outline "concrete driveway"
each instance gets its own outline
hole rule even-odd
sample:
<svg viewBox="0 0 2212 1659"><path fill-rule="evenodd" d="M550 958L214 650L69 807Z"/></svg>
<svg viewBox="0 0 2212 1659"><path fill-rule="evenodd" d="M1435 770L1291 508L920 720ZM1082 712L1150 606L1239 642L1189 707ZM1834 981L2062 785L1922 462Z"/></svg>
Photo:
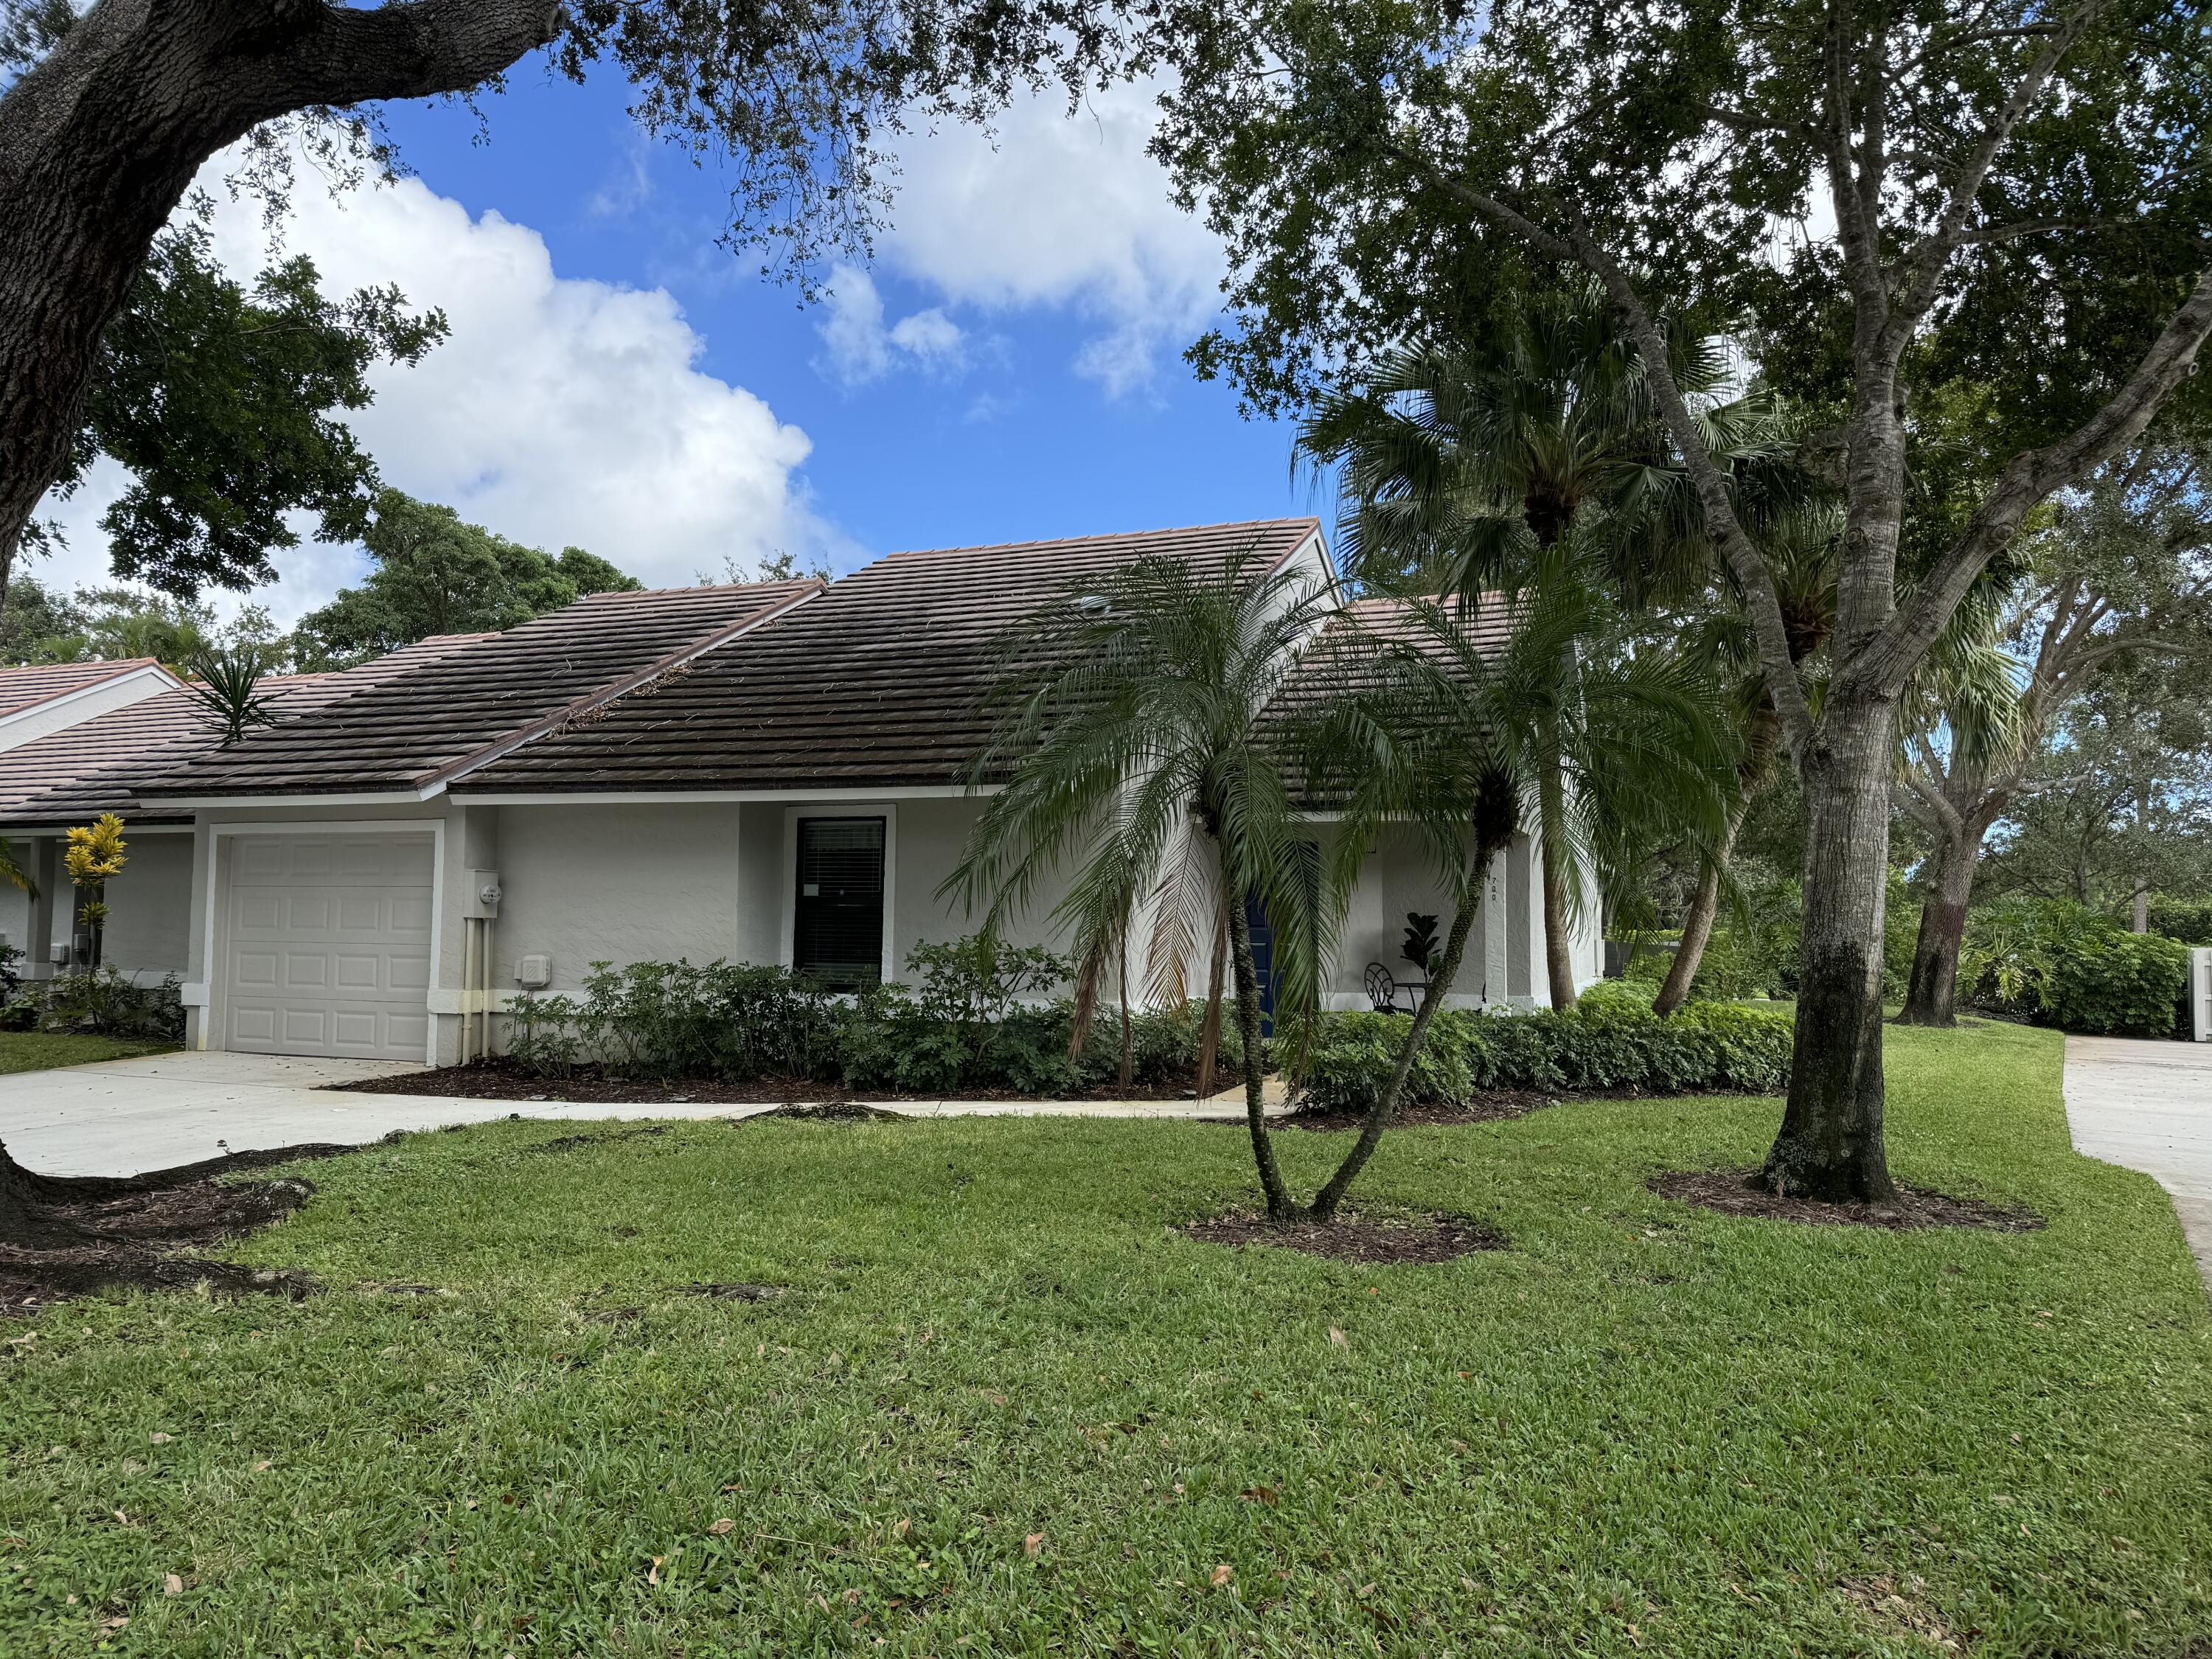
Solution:
<svg viewBox="0 0 2212 1659"><path fill-rule="evenodd" d="M2151 1175L2171 1195L2208 1286L2212 1291L2212 1044L2069 1036L2065 1048L2064 1093L2071 1136L2079 1152Z"/></svg>
<svg viewBox="0 0 2212 1659"><path fill-rule="evenodd" d="M125 1175L175 1166L232 1152L310 1142L364 1145L389 1133L522 1116L556 1121L743 1117L770 1107L720 1103L583 1103L455 1099L444 1097L332 1091L320 1085L421 1070L410 1062L327 1060L218 1053L179 1053L0 1076L0 1139L20 1164L56 1175ZM1120 1102L895 1101L888 1108L909 1115L1071 1115L1173 1120L1242 1113L1242 1097L1222 1095L1206 1101ZM1271 1112L1283 1110L1280 1084L1268 1079Z"/></svg>

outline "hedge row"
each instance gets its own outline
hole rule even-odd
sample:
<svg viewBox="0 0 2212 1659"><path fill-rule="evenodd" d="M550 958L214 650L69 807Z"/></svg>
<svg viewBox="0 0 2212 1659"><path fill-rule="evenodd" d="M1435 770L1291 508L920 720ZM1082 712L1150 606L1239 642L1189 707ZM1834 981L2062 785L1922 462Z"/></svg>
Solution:
<svg viewBox="0 0 2212 1659"><path fill-rule="evenodd" d="M1776 1092L1787 1087L1793 1038L1793 1018L1783 1011L1715 1003L1693 1003L1665 1019L1652 1014L1648 1001L1632 991L1595 987L1575 1009L1512 1013L1446 1010L1437 1014L1411 1076L1405 1104L1463 1105L1480 1091L1494 1090ZM1360 1012L1322 1015L1307 1058L1307 1088L1313 1104L1325 1109L1366 1110L1387 1083L1408 1026L1404 1018ZM1284 1053L1294 1052L1298 1033L1291 1032L1278 1042Z"/></svg>
<svg viewBox="0 0 2212 1659"><path fill-rule="evenodd" d="M541 1075L559 1078L590 1064L618 1075L659 1079L805 1080L924 1094L995 1089L1043 1097L1079 1093L1115 1079L1121 1058L1118 1009L1102 1009L1083 1052L1072 1057L1073 1005L1024 1000L1066 980L1066 965L1046 951L966 941L918 947L908 963L915 984L873 987L846 998L781 968L717 963L594 963L583 995L520 995L513 1003L509 1057ZM1155 1084L1188 1074L1196 1064L1200 1019L1195 1006L1132 1015L1134 1071L1139 1083ZM1233 1076L1241 1055L1232 1008L1224 1015L1220 1067Z"/></svg>
<svg viewBox="0 0 2212 1659"><path fill-rule="evenodd" d="M1997 1012L2074 1032L2163 1037L2176 1036L2186 1014L2190 946L2155 933L2136 935L2102 913L2063 901L2014 901L1974 913L1961 962L1960 985L1972 1000Z"/></svg>

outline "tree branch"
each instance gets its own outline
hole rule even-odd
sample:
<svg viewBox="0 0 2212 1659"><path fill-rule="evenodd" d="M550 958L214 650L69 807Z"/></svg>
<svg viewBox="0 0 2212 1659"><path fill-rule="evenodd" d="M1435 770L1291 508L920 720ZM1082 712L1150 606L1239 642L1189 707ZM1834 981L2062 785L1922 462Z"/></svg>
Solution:
<svg viewBox="0 0 2212 1659"><path fill-rule="evenodd" d="M1903 351L1914 327L1936 300L1940 275L1957 246L1990 168L2069 49L2101 12L2108 0L2085 0L2052 28L2001 109L1989 119L1953 180L1935 223L1904 260L1886 341L1893 358Z"/></svg>
<svg viewBox="0 0 2212 1659"><path fill-rule="evenodd" d="M1803 684L1790 650L1788 631L1771 569L1744 530L1734 509L1726 479L1712 460L1671 371L1664 342L1640 295L1618 266L1582 228L1567 239L1541 227L1510 205L1442 171L1425 156L1385 139L1384 150L1430 177L1441 188L1548 258L1583 266L1599 277L1638 350L1669 430L1691 471L1711 534L1737 580L1751 614L1767 688L1782 723L1784 745L1795 762L1813 734L1813 720Z"/></svg>
<svg viewBox="0 0 2212 1659"><path fill-rule="evenodd" d="M1990 494L1910 601L1893 613L1873 642L1838 672L1891 693L1901 691L1907 674L1934 641L1989 560L2008 541L2028 511L2051 493L2109 459L2147 428L2166 395L2193 371L2199 349L2212 330L2212 267L2208 267L2188 300L2179 307L2129 378L2080 428L2052 445L2021 453L2008 465Z"/></svg>

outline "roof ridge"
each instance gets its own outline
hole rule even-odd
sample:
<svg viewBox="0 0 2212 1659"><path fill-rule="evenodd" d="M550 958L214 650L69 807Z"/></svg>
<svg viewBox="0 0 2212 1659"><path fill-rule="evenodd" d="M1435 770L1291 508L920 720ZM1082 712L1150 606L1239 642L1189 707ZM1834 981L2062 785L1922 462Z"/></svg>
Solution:
<svg viewBox="0 0 2212 1659"><path fill-rule="evenodd" d="M1100 532L1083 536L1036 538L988 544L960 544L935 548L896 550L873 562L878 565L898 559L927 557L961 553L1000 552L1030 547L1071 547L1093 544L1210 532L1224 532L1268 527L1310 526L1317 531L1322 527L1318 516L1308 515L1198 524L1160 526L1147 529Z"/></svg>

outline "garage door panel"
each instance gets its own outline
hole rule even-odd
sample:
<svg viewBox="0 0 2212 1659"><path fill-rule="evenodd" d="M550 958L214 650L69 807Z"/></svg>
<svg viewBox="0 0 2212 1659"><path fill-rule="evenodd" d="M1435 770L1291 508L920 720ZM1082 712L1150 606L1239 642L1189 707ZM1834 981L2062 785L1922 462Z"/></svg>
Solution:
<svg viewBox="0 0 2212 1659"><path fill-rule="evenodd" d="M286 953L284 960L284 985L289 992L325 988L330 982L330 963L328 957L319 953L292 951Z"/></svg>
<svg viewBox="0 0 2212 1659"><path fill-rule="evenodd" d="M226 1026L230 1046L241 1048L368 1057L420 1058L428 1044L433 842L419 834L238 836L230 862Z"/></svg>

